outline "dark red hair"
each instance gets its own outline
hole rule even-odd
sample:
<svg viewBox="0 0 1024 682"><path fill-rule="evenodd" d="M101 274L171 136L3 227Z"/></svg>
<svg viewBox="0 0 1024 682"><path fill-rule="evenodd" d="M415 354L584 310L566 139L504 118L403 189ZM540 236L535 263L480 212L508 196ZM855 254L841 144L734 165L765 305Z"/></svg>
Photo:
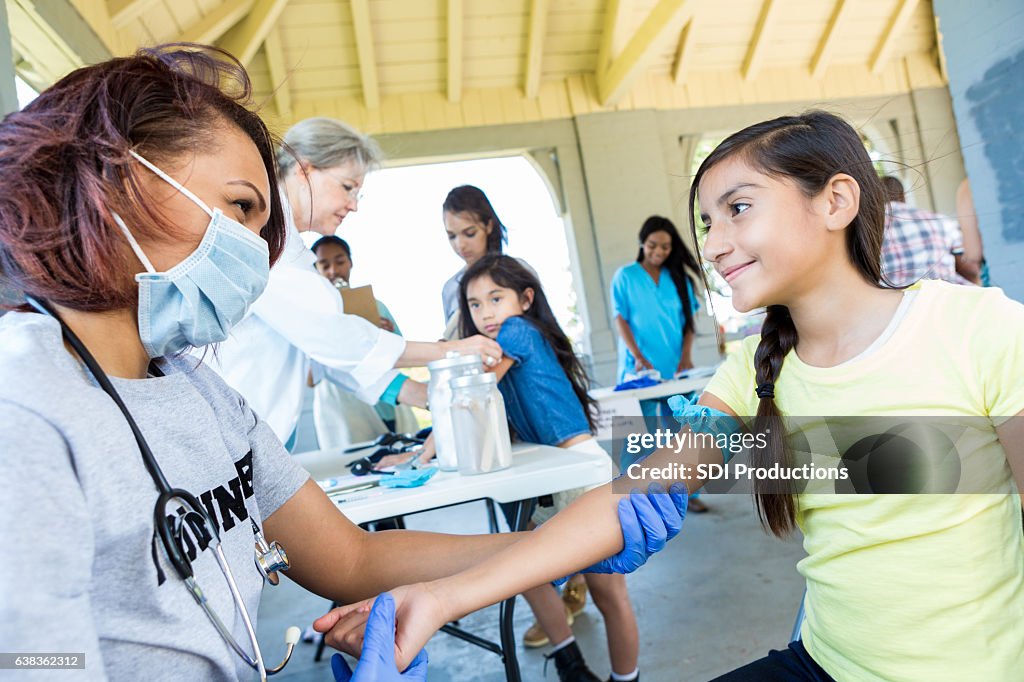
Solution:
<svg viewBox="0 0 1024 682"><path fill-rule="evenodd" d="M137 173L142 172L128 152L133 149L153 163L170 168L185 153L217 149L219 133L234 124L254 142L266 167L270 188L271 216L261 235L268 242L272 264L280 254L285 240L285 219L276 183L274 139L252 107L252 86L243 66L228 53L206 46L179 44L141 50L134 55L78 69L57 82L21 111L10 114L0 122L0 275L12 286L38 298L79 311L104 311L136 306L138 292L133 277L139 266L111 215L115 211L143 237L175 232L147 197Z"/></svg>

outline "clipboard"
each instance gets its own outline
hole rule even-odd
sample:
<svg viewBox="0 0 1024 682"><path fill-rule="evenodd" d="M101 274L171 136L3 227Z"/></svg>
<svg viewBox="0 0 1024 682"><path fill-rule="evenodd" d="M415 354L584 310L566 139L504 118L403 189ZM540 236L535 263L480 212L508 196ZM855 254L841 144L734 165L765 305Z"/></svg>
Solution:
<svg viewBox="0 0 1024 682"><path fill-rule="evenodd" d="M343 300L344 313L359 316L379 327L381 322L376 300L370 285L352 288L348 287L339 290Z"/></svg>

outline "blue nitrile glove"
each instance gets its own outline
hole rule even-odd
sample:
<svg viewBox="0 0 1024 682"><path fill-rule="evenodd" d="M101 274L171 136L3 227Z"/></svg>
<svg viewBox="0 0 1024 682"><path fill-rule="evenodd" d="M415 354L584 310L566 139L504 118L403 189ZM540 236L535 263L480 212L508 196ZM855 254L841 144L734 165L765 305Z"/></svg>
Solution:
<svg viewBox="0 0 1024 682"><path fill-rule="evenodd" d="M742 425L738 419L719 410L707 406L696 404L700 397L695 394L689 399L679 395L668 397L668 406L672 409L674 418L682 425L689 426L693 432L709 434L715 436L723 435L727 436L728 442L732 443L735 435L741 433ZM724 460L727 464L734 454L727 447L722 449Z"/></svg>
<svg viewBox="0 0 1024 682"><path fill-rule="evenodd" d="M688 497L687 488L681 483L673 484L668 493L659 483L651 483L646 494L637 489L633 490L628 498L621 499L618 504L618 515L623 534L624 546L620 552L585 569L580 573L631 573L645 563L649 557L664 548L665 544L679 533L686 513ZM569 577L554 581L555 586L564 583Z"/></svg>
<svg viewBox="0 0 1024 682"><path fill-rule="evenodd" d="M331 661L332 670L336 682L379 682L414 681L425 682L427 670L428 657L425 649L420 651L404 673L398 673L394 657L395 637L395 605L392 596L387 593L381 593L374 602L366 625L361 655L354 673L340 654L333 654Z"/></svg>

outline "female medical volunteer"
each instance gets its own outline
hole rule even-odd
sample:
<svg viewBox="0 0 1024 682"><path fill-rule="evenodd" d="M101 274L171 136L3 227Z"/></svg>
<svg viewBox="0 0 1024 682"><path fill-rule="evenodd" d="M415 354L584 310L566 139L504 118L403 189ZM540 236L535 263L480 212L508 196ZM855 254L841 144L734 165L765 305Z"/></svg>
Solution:
<svg viewBox="0 0 1024 682"><path fill-rule="evenodd" d="M397 402L424 407L426 403L426 386L393 371L394 367L420 366L444 356L446 352L479 353L489 365L501 358L500 346L485 337L438 343L409 342L354 315L344 315L342 301L336 289L315 271L315 256L304 245L298 233L311 230L324 235L333 234L349 212L358 210L359 193L366 173L378 163L380 152L372 140L333 118L312 118L299 122L288 131L276 158L287 223L284 251L272 270L265 290L252 308L252 313L236 326L210 363L270 426L282 441L289 442L301 412L303 389L311 364L318 379L321 374L371 406L381 400L393 404Z"/></svg>
<svg viewBox="0 0 1024 682"><path fill-rule="evenodd" d="M253 559L279 561L280 547L253 553L263 535L284 544L291 578L315 593L346 603L397 585L454 573L519 540L514 534L473 537L409 532L366 534L347 520L286 453L273 433L240 396L186 350L222 341L267 284L271 263L281 255L286 234L270 136L261 120L247 108L251 86L242 67L224 54L190 45L188 50L159 48L77 70L0 123L0 263L4 279L25 294L27 304L0 318L0 537L13 556L0 573L0 641L7 652L63 652L62 662L84 664L84 670L61 672L61 679L246 679L269 672L252 634L266 568ZM681 500L635 494L620 503L624 549L596 569L631 571L679 528ZM398 671L381 672L380 657L394 642L385 636L360 679L398 679ZM53 672L25 670L19 679L49 679Z"/></svg>
<svg viewBox="0 0 1024 682"><path fill-rule="evenodd" d="M660 216L651 216L644 223L639 234L640 247L635 263L620 268L613 277L611 288L616 325L620 335L618 370L618 382L624 381L627 375L646 369L656 369L664 380L669 380L679 371L693 367L691 351L695 330L693 316L700 306L695 296L692 278L686 272L687 267L696 277L700 272L699 265L684 244L672 221Z"/></svg>

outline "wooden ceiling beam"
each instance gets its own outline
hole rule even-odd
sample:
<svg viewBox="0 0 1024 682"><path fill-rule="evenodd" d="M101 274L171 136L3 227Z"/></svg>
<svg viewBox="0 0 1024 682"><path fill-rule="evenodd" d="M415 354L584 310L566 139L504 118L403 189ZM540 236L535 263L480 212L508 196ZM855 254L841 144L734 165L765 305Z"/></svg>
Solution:
<svg viewBox="0 0 1024 682"><path fill-rule="evenodd" d="M380 109L380 98L374 42L373 28L369 10L369 0L350 0L355 38L365 105L369 109Z"/></svg>
<svg viewBox="0 0 1024 682"><path fill-rule="evenodd" d="M97 31L69 0L21 0L5 3L6 20L0 29L9 35L11 55L5 58L14 58L16 73L25 74L25 80L38 90L44 89L69 72L87 64L102 62L114 55L99 36ZM21 61L27 62L29 69Z"/></svg>
<svg viewBox="0 0 1024 682"><path fill-rule="evenodd" d="M114 28L121 28L138 18L144 13L159 4L163 0L108 0L107 5L111 23Z"/></svg>
<svg viewBox="0 0 1024 682"><path fill-rule="evenodd" d="M779 3L775 0L764 0L762 7L754 32L741 68L742 75L745 80L752 80L761 69L767 49L767 42L766 37L770 33L778 14L777 9Z"/></svg>
<svg viewBox="0 0 1024 682"><path fill-rule="evenodd" d="M685 80L686 73L691 60L696 40L696 30L695 26L696 18L694 15L684 26L681 32L672 69L672 76L674 85L681 86Z"/></svg>
<svg viewBox="0 0 1024 682"><path fill-rule="evenodd" d="M816 48L810 64L810 75L815 79L820 78L824 73L830 62L832 53L841 34L841 28L844 18L848 16L853 3L846 0L837 0L836 4L825 30Z"/></svg>
<svg viewBox="0 0 1024 682"><path fill-rule="evenodd" d="M463 46L464 42L463 29L464 23L463 0L448 0L447 5L447 95L449 101L455 103L461 101L463 77Z"/></svg>
<svg viewBox="0 0 1024 682"><path fill-rule="evenodd" d="M910 19L917 4L917 0L899 0L899 4L887 23L885 30L871 57L869 68L873 74L878 74L885 68L891 56L893 49Z"/></svg>
<svg viewBox="0 0 1024 682"><path fill-rule="evenodd" d="M550 0L532 0L530 12L528 43L525 73L524 93L527 98L537 98L539 91L542 72L543 50L546 33L547 18Z"/></svg>
<svg viewBox="0 0 1024 682"><path fill-rule="evenodd" d="M184 30L175 42L190 42L202 44L212 44L218 40L249 13L255 4L255 0L226 0L211 12Z"/></svg>
<svg viewBox="0 0 1024 682"><path fill-rule="evenodd" d="M619 35L623 29L625 15L630 5L630 0L608 0L606 7L597 64L595 71L599 74L607 70L617 56L619 45Z"/></svg>
<svg viewBox="0 0 1024 682"><path fill-rule="evenodd" d="M292 116L292 109L290 92L288 80L288 73L280 36L280 31L277 26L273 26L267 35L264 45L277 113L280 118L290 120Z"/></svg>
<svg viewBox="0 0 1024 682"><path fill-rule="evenodd" d="M243 63L247 65L252 59L263 44L271 28L276 22L287 4L288 0L256 0L251 10L241 21L225 33L218 45L233 55Z"/></svg>
<svg viewBox="0 0 1024 682"><path fill-rule="evenodd" d="M659 0L624 48L621 54L617 56L606 70L597 72L598 101L605 107L612 105L616 102L627 92L633 81L643 70L668 33L677 30L681 21L686 21L693 10L694 0Z"/></svg>
<svg viewBox="0 0 1024 682"><path fill-rule="evenodd" d="M128 37L129 32L125 30L116 28L112 23L107 2L102 0L86 3L79 0L69 1L63 4L72 4L70 11L78 14L88 24L92 31L103 43L112 56L126 55L135 52L136 44ZM44 6L62 13L66 11L59 2L36 2L38 10ZM90 60L86 63L95 63Z"/></svg>

